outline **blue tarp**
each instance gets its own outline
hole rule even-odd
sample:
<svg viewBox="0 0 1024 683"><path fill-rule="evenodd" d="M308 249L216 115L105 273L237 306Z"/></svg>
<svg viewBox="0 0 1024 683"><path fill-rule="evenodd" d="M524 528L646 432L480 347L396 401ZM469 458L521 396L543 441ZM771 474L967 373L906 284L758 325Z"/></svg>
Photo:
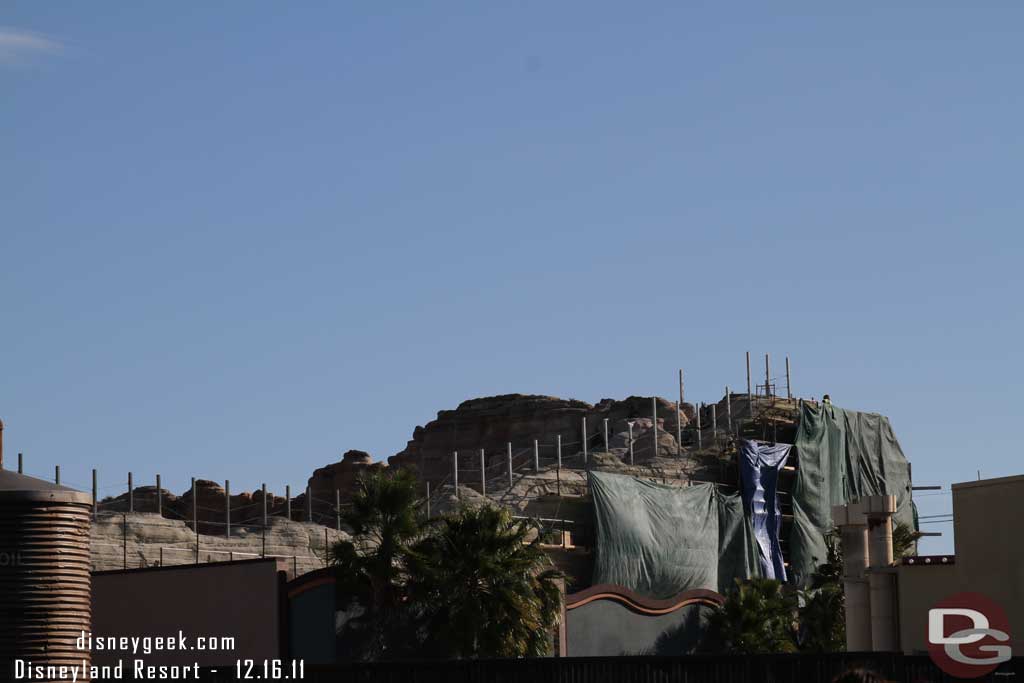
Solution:
<svg viewBox="0 0 1024 683"><path fill-rule="evenodd" d="M785 464L791 448L789 444L775 444L753 440L740 442L739 453L739 463L741 486L741 493L745 511L752 522L754 537L758 547L761 572L764 577L786 581L786 573L779 538L781 527L781 514L777 494L779 472Z"/></svg>

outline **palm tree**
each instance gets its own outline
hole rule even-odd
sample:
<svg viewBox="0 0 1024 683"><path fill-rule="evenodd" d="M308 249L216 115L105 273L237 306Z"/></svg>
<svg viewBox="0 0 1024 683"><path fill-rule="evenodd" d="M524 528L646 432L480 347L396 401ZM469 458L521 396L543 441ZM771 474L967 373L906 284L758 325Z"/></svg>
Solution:
<svg viewBox="0 0 1024 683"><path fill-rule="evenodd" d="M410 645L408 631L411 627L403 606L405 577L405 556L409 546L422 532L417 516L416 478L406 470L389 471L377 470L362 476L358 481L350 508L341 517L352 532L353 541L340 541L330 549L329 562L337 568L338 590L360 614L346 621L344 639L351 644L352 654L357 658L374 659L402 655Z"/></svg>
<svg viewBox="0 0 1024 683"><path fill-rule="evenodd" d="M842 584L843 562L841 539L837 528L825 535L826 561L820 565L812 576L809 588L800 592L801 605L799 610L801 650L812 652L836 652L845 650L845 597Z"/></svg>
<svg viewBox="0 0 1024 683"><path fill-rule="evenodd" d="M409 599L419 624L426 651L433 656L455 658L540 656L550 652L550 632L560 616L561 592L558 583L563 574L552 568L550 561L541 549L538 537L528 543L527 538L533 526L524 520L515 520L507 510L488 506L465 508L437 520L429 533L414 546L409 556Z"/></svg>
<svg viewBox="0 0 1024 683"><path fill-rule="evenodd" d="M803 602L799 610L801 642L800 649L807 652L840 652L845 650L845 601L842 586L828 585L802 594Z"/></svg>
<svg viewBox="0 0 1024 683"><path fill-rule="evenodd" d="M797 606L796 596L778 581L764 578L753 578L748 580L736 579L736 588L729 593L722 607L710 615L708 622L708 628L701 649L718 653L741 654L789 652L796 651L795 629Z"/></svg>
<svg viewBox="0 0 1024 683"><path fill-rule="evenodd" d="M845 650L845 600L842 583L843 567L843 551L838 529L834 529L825 537L826 551L826 561L819 566L811 578L810 586L800 594L802 604L799 611L800 623L800 641L802 650L814 652L836 652ZM915 552L920 533L902 523L896 523L893 528L893 557L899 559Z"/></svg>

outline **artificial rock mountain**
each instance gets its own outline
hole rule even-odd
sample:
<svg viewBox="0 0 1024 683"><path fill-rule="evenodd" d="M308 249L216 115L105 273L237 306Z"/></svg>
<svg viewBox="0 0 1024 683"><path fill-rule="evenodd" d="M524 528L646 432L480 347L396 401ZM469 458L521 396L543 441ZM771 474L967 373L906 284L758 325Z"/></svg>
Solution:
<svg viewBox="0 0 1024 683"><path fill-rule="evenodd" d="M604 399L593 405L583 401L538 395L511 394L466 400L453 410L441 410L436 419L414 429L405 449L383 462L375 462L367 451L347 450L340 461L316 469L308 480L314 521L330 524L333 520L336 495L344 502L350 498L360 473L389 466L413 469L421 480L437 486L449 480L452 470L454 450L465 454L461 463L478 467L480 448L485 450L488 467L505 463L507 443L511 442L517 454L526 454L537 440L545 458L552 459L557 436L561 435L566 459L581 451L582 421L586 417L589 451L603 450L603 420L608 419L610 449L621 456L628 447L628 422L634 421L635 456L638 462L653 461L650 434L652 397L631 396L623 400ZM659 434L657 456L670 458L676 454L676 424L685 427L694 416L694 406L685 403L678 413L674 402L656 397ZM201 479L196 482L199 521L216 524L224 522L225 491L219 483ZM231 496L232 520L235 524L258 523L263 508L261 491L236 493ZM165 490L162 494L165 513L187 520L192 518L192 491L177 495ZM156 512L156 487L135 487L133 508L139 512ZM124 512L129 507L127 493L102 501L101 511ZM282 516L287 503L280 492L267 494L267 508L271 516ZM292 519L306 520L305 492L292 497Z"/></svg>
<svg viewBox="0 0 1024 683"><path fill-rule="evenodd" d="M578 400L536 395L509 394L465 401L454 410L441 411L435 420L416 428L405 449L388 460L390 467L412 467L423 480L439 483L447 479L453 468L453 451L477 459L480 448L484 450L488 466L504 462L508 442L518 452L530 450L535 440L549 455L558 435L562 437L565 456L581 451L583 417L587 419L587 440L590 451L603 450L603 420L608 419L610 446L626 441L629 421L634 420L634 438L639 443L642 432L650 427L652 397L632 396L624 400L603 399L595 405ZM685 427L694 414L692 405L684 404L680 414L672 402L657 397L657 418L659 428L665 436L675 435L678 423ZM659 440L659 455L674 455L675 439ZM637 450L638 457L650 459L652 450L646 441Z"/></svg>

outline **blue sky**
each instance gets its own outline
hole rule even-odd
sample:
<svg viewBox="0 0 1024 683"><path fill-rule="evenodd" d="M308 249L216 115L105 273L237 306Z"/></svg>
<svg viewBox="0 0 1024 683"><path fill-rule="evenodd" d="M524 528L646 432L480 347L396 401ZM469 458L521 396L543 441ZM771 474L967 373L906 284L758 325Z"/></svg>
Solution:
<svg viewBox="0 0 1024 683"><path fill-rule="evenodd" d="M184 490L190 476L232 480L233 489L301 487L313 469L356 447L385 458L402 449L414 428L469 397L529 391L588 400L675 391L675 368L686 367L690 398L711 401L744 382L743 351L792 356L796 392L890 415L920 484L1022 473L1016 426L1021 376L1023 163L1022 6L1011 3L849 6L577 3L199 4L7 2L0 12L0 402L8 458L25 451L30 473L49 475L61 463L66 481L86 485L95 466L105 488L117 489L130 469L142 483L160 472L170 489ZM919 498L923 515L950 511L949 495ZM936 525L947 534L921 550L949 551L951 525Z"/></svg>

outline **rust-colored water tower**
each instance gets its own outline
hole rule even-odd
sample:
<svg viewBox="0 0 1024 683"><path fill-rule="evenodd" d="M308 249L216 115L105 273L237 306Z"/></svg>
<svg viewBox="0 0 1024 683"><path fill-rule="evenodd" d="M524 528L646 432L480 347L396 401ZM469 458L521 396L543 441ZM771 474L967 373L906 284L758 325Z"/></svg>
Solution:
<svg viewBox="0 0 1024 683"><path fill-rule="evenodd" d="M0 668L0 680L14 680L14 660L31 661L32 665L78 666L90 661L90 652L76 649L76 641L82 632L91 630L90 541L91 496L76 490L6 470L0 470Z"/></svg>

